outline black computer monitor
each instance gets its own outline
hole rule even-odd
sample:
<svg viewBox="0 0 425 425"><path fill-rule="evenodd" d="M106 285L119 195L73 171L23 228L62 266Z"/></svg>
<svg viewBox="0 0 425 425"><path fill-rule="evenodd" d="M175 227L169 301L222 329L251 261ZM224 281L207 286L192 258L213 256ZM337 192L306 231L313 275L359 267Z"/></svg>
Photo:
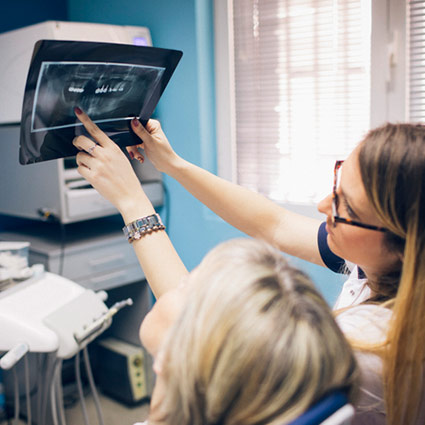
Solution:
<svg viewBox="0 0 425 425"><path fill-rule="evenodd" d="M79 106L104 131L121 147L141 142L131 132L130 122L136 116L144 125L151 116L182 55L181 51L143 46L93 42L42 40L36 43L26 83L22 114L20 140L20 164L27 164L75 155L78 151L71 143L76 135L85 134L85 129L75 116L74 108Z"/></svg>

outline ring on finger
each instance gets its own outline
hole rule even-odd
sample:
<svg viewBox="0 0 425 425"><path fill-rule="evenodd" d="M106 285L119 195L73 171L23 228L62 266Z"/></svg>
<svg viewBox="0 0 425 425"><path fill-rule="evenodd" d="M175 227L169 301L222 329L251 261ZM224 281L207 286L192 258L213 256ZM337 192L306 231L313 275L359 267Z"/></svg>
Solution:
<svg viewBox="0 0 425 425"><path fill-rule="evenodd" d="M91 155L92 155L93 152L97 145L98 144L93 144L87 151L88 154Z"/></svg>

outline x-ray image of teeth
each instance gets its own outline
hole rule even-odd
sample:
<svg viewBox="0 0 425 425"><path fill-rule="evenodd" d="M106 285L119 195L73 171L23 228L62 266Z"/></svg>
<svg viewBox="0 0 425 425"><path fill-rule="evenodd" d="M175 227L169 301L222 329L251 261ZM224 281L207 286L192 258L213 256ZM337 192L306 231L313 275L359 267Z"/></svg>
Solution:
<svg viewBox="0 0 425 425"><path fill-rule="evenodd" d="M86 112L94 122L107 122L129 118L137 116L144 106L150 99L166 68L130 64L77 62L43 62L38 78L31 122L31 131L36 132L77 126L81 125L75 117L74 109L77 105Z"/></svg>
<svg viewBox="0 0 425 425"><path fill-rule="evenodd" d="M75 156L79 151L73 144L74 137L89 134L75 114L75 107L81 108L99 127L109 137L121 148L139 143L139 139L132 130L131 121L135 116L144 125L152 116L160 98L184 53L177 50L122 44L82 41L52 40L40 40L35 43L25 87L21 119L19 161L23 165Z"/></svg>

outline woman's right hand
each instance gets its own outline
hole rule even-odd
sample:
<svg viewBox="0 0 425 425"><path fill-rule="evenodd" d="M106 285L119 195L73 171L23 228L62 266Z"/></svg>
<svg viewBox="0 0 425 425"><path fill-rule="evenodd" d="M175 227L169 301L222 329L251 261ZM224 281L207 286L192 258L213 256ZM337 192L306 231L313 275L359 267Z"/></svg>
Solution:
<svg viewBox="0 0 425 425"><path fill-rule="evenodd" d="M131 125L134 132L142 141L142 143L134 146L127 147L127 151L131 157L143 162L143 156L138 149L143 149L146 155L158 171L170 174L173 167L180 158L174 151L162 129L159 121L151 119L147 122L146 127L143 126L137 118L132 120Z"/></svg>
<svg viewBox="0 0 425 425"><path fill-rule="evenodd" d="M121 213L126 223L134 220L142 216L154 213L154 209L142 188L139 180L125 155L117 145L83 112L78 108L76 112L78 118L85 127L91 138L81 135L74 139L73 143L81 152L77 154L76 158L79 173L105 198L109 200Z"/></svg>

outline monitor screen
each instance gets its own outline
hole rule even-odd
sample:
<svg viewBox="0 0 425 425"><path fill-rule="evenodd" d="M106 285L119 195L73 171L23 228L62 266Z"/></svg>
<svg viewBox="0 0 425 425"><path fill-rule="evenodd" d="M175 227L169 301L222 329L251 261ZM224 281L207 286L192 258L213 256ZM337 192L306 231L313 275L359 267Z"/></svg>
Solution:
<svg viewBox="0 0 425 425"><path fill-rule="evenodd" d="M145 124L152 114L182 55L180 51L143 46L90 42L56 41L43 40L36 43L28 75L25 91L22 115L20 143L20 164L27 164L75 155L78 151L71 143L76 135L85 134L85 129L75 116L74 109L76 105L89 115L91 119L119 145L124 146L139 143L131 131L130 122L136 116Z"/></svg>

